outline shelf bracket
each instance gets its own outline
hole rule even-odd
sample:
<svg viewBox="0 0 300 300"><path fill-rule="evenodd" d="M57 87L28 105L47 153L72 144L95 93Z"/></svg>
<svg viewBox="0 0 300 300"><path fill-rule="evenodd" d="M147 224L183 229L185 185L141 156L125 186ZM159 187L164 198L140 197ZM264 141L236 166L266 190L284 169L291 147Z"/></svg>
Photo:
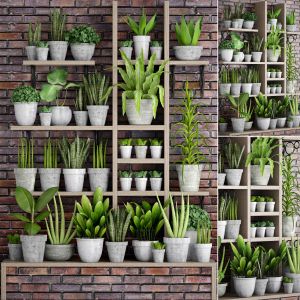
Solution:
<svg viewBox="0 0 300 300"><path fill-rule="evenodd" d="M201 95L203 98L204 92L204 87L205 83L204 80L204 66L199 66L199 77L200 75L199 79L200 89Z"/></svg>
<svg viewBox="0 0 300 300"><path fill-rule="evenodd" d="M32 87L36 88L36 66L31 66L31 83Z"/></svg>

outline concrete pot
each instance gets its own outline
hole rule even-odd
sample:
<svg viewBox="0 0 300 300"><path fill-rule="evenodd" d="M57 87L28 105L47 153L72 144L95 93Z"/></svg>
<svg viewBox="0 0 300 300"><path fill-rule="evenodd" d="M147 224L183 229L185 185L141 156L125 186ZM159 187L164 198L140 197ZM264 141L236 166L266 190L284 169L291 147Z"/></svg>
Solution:
<svg viewBox="0 0 300 300"><path fill-rule="evenodd" d="M227 184L230 185L234 186L238 186L240 185L243 172L243 169L225 169L226 177Z"/></svg>
<svg viewBox="0 0 300 300"><path fill-rule="evenodd" d="M120 48L119 50L123 52L124 52L124 53L130 61L132 57L133 48L131 47L120 47Z"/></svg>
<svg viewBox="0 0 300 300"><path fill-rule="evenodd" d="M84 181L84 177L86 172L86 169L63 169L64 178L66 191L69 192L82 192L83 188Z"/></svg>
<svg viewBox="0 0 300 300"><path fill-rule="evenodd" d="M121 144L120 149L121 158L125 158L126 159L131 158L132 148L134 147L130 146L122 146Z"/></svg>
<svg viewBox="0 0 300 300"><path fill-rule="evenodd" d="M52 113L53 112L48 112L50 113L39 113L40 120L41 126L49 126L51 125Z"/></svg>
<svg viewBox="0 0 300 300"><path fill-rule="evenodd" d="M48 42L49 46L50 54L52 60L63 61L67 58L66 57L68 47L68 43L65 41L50 41Z"/></svg>
<svg viewBox="0 0 300 300"><path fill-rule="evenodd" d="M244 19L234 19L232 20L238 23L238 27L239 29L243 28Z"/></svg>
<svg viewBox="0 0 300 300"><path fill-rule="evenodd" d="M295 235L296 222L297 218L292 216L282 216L282 236L285 237L294 237Z"/></svg>
<svg viewBox="0 0 300 300"><path fill-rule="evenodd" d="M220 83L219 86L219 91L220 95L224 96L228 94L230 94L231 83Z"/></svg>
<svg viewBox="0 0 300 300"><path fill-rule="evenodd" d="M156 60L161 60L162 58L162 52L163 48L161 47L150 47L151 55L152 56L154 54L156 54Z"/></svg>
<svg viewBox="0 0 300 300"><path fill-rule="evenodd" d="M250 205L250 210L251 212L255 212L256 210L257 202L251 202Z"/></svg>
<svg viewBox="0 0 300 300"><path fill-rule="evenodd" d="M256 236L260 238L261 238L265 237L266 227L257 227L256 230Z"/></svg>
<svg viewBox="0 0 300 300"><path fill-rule="evenodd" d="M150 178L150 182L151 190L154 191L161 191L162 182L162 178Z"/></svg>
<svg viewBox="0 0 300 300"><path fill-rule="evenodd" d="M16 186L22 187L26 189L31 192L35 191L34 190L36 176L37 170L36 168L15 168L14 171L16 183Z"/></svg>
<svg viewBox="0 0 300 300"><path fill-rule="evenodd" d="M266 206L265 211L268 212L274 212L275 206L275 202L266 202Z"/></svg>
<svg viewBox="0 0 300 300"><path fill-rule="evenodd" d="M228 283L218 283L218 296L219 298L224 296L225 295Z"/></svg>
<svg viewBox="0 0 300 300"><path fill-rule="evenodd" d="M293 121L287 121L287 127L289 128L293 128L294 126L294 125Z"/></svg>
<svg viewBox="0 0 300 300"><path fill-rule="evenodd" d="M275 227L266 227L265 236L268 237L274 237L275 231Z"/></svg>
<svg viewBox="0 0 300 300"><path fill-rule="evenodd" d="M136 158L141 159L145 159L147 155L147 152L148 146L134 146L135 154Z"/></svg>
<svg viewBox="0 0 300 300"><path fill-rule="evenodd" d="M287 80L286 83L286 92L289 94L293 94L295 93L295 89L297 84L297 81L295 80Z"/></svg>
<svg viewBox="0 0 300 300"><path fill-rule="evenodd" d="M278 62L281 52L281 50L277 49L274 53L273 49L268 49L267 52L267 61L270 62Z"/></svg>
<svg viewBox="0 0 300 300"><path fill-rule="evenodd" d="M220 49L221 60L225 62L230 62L232 61L233 57L234 50L232 49Z"/></svg>
<svg viewBox="0 0 300 300"><path fill-rule="evenodd" d="M252 297L253 293L254 293L256 281L256 277L247 278L243 277L233 277L234 289L238 297L245 298L247 298Z"/></svg>
<svg viewBox="0 0 300 300"><path fill-rule="evenodd" d="M252 56L251 54L245 54L245 59L244 57L245 61L246 62L251 62Z"/></svg>
<svg viewBox="0 0 300 300"><path fill-rule="evenodd" d="M233 20L232 23L232 28L237 29L239 28L239 25L237 21L235 20Z"/></svg>
<svg viewBox="0 0 300 300"><path fill-rule="evenodd" d="M264 186L268 185L268 184L270 177L270 166L268 165L265 166L263 175L261 174L259 165L251 165L251 185L255 185Z"/></svg>
<svg viewBox="0 0 300 300"><path fill-rule="evenodd" d="M36 46L26 46L25 51L26 49L26 53L28 60L36 60L37 56L36 53Z"/></svg>
<svg viewBox="0 0 300 300"><path fill-rule="evenodd" d="M262 58L262 56L263 52L252 52L252 61L255 62L261 62Z"/></svg>
<svg viewBox="0 0 300 300"><path fill-rule="evenodd" d="M172 238L164 237L163 240L166 246L166 249L167 261L172 263L175 262L186 262L189 248L190 238Z"/></svg>
<svg viewBox="0 0 300 300"><path fill-rule="evenodd" d="M274 87L271 87L270 90L271 95L272 94L276 94L276 89L278 88Z"/></svg>
<svg viewBox="0 0 300 300"><path fill-rule="evenodd" d="M283 283L284 291L284 293L288 294L292 294L293 292L293 288L294 284L293 282L291 283Z"/></svg>
<svg viewBox="0 0 300 300"><path fill-rule="evenodd" d="M299 127L300 121L300 115L295 115L297 116L289 116L292 118L293 122L293 127Z"/></svg>
<svg viewBox="0 0 300 300"><path fill-rule="evenodd" d="M26 103L16 102L18 103L14 103L14 109L16 120L18 125L23 126L32 126L35 122L37 111L38 103L36 102L32 102Z"/></svg>
<svg viewBox="0 0 300 300"><path fill-rule="evenodd" d="M256 125L259 130L268 130L270 126L270 120L272 119L268 118L264 118L256 117Z"/></svg>
<svg viewBox="0 0 300 300"><path fill-rule="evenodd" d="M282 276L277 276L279 277L267 277L268 280L266 290L267 293L278 293L280 291L282 280Z"/></svg>
<svg viewBox="0 0 300 300"><path fill-rule="evenodd" d="M226 175L226 173L218 173L218 186L224 186Z"/></svg>
<svg viewBox="0 0 300 300"><path fill-rule="evenodd" d="M42 191L46 191L48 189L52 187L59 187L61 170L60 168L39 168L38 171L40 175L40 177L41 187Z"/></svg>
<svg viewBox="0 0 300 300"><path fill-rule="evenodd" d="M78 254L82 262L91 263L95 263L99 261L101 257L103 249L103 245L104 239L102 238L91 239L87 238L76 238Z"/></svg>
<svg viewBox="0 0 300 300"><path fill-rule="evenodd" d="M221 240L223 240L225 236L225 234L227 222L226 220L222 221L217 221L217 233L219 237L220 235Z"/></svg>
<svg viewBox="0 0 300 300"><path fill-rule="evenodd" d="M282 71L277 71L276 74L276 78L282 78Z"/></svg>
<svg viewBox="0 0 300 300"><path fill-rule="evenodd" d="M184 60L193 61L198 60L201 58L203 47L201 46L175 46L174 48L174 52L176 59L180 60Z"/></svg>
<svg viewBox="0 0 300 300"><path fill-rule="evenodd" d="M74 111L73 114L74 114L75 122L77 126L85 126L87 125L88 117L88 112L86 111Z"/></svg>
<svg viewBox="0 0 300 300"><path fill-rule="evenodd" d="M161 158L162 154L162 148L164 147L160 146L150 146L150 148L151 158L156 159L157 159Z"/></svg>
<svg viewBox="0 0 300 300"><path fill-rule="evenodd" d="M270 31L271 29L271 24L269 23L267 23L267 30Z"/></svg>
<svg viewBox="0 0 300 300"><path fill-rule="evenodd" d="M255 227L250 227L250 234L251 238L255 238L256 236L256 232L257 228Z"/></svg>
<svg viewBox="0 0 300 300"><path fill-rule="evenodd" d="M211 243L209 244L194 244L194 246L196 257L198 262L202 262L205 263L210 261L211 251L212 245Z"/></svg>
<svg viewBox="0 0 300 300"><path fill-rule="evenodd" d="M281 87L276 87L276 93L279 94L282 92L282 87L280 86Z"/></svg>
<svg viewBox="0 0 300 300"><path fill-rule="evenodd" d="M224 19L223 24L224 29L229 29L231 26L231 20L225 20Z"/></svg>
<svg viewBox="0 0 300 300"><path fill-rule="evenodd" d="M190 238L189 248L188 251L188 255L187 260L190 261L197 261L196 253L195 250L194 246L197 242L197 231L195 230L187 230L185 234L185 235L186 238Z"/></svg>
<svg viewBox="0 0 300 300"><path fill-rule="evenodd" d="M90 185L91 191L95 191L97 187L101 188L103 192L106 192L108 188L108 185L110 170L109 168L88 168L89 181Z"/></svg>
<svg viewBox="0 0 300 300"><path fill-rule="evenodd" d="M90 122L92 126L104 126L107 118L107 114L109 109L109 106L107 105L87 105L88 114Z"/></svg>
<svg viewBox="0 0 300 300"><path fill-rule="evenodd" d="M87 61L91 60L94 54L95 48L95 44L83 43L75 43L70 45L72 55L74 59L75 60Z"/></svg>
<svg viewBox="0 0 300 300"><path fill-rule="evenodd" d="M250 121L246 122L245 120L244 131L251 130L253 125L253 121Z"/></svg>
<svg viewBox="0 0 300 300"><path fill-rule="evenodd" d="M130 125L151 125L153 118L152 105L152 101L148 99L142 99L141 101L140 108L140 112L138 112L136 108L135 101L130 99L126 101L126 114Z"/></svg>
<svg viewBox="0 0 300 300"><path fill-rule="evenodd" d="M254 21L248 21L244 20L243 24L243 28L248 29L253 29L254 25Z"/></svg>
<svg viewBox="0 0 300 300"><path fill-rule="evenodd" d="M138 261L149 262L147 261L152 261L153 257L152 256L152 245L153 241L149 241L133 240L132 243L133 248L135 256Z"/></svg>
<svg viewBox="0 0 300 300"><path fill-rule="evenodd" d="M268 23L271 25L271 29L272 27L276 28L277 24L277 19L269 19Z"/></svg>
<svg viewBox="0 0 300 300"><path fill-rule="evenodd" d="M268 86L267 89L267 94L271 94L271 87Z"/></svg>
<svg viewBox="0 0 300 300"><path fill-rule="evenodd" d="M45 251L45 256L46 260L55 261L67 261L71 259L74 253L74 246L73 244L59 245L46 244Z"/></svg>
<svg viewBox="0 0 300 300"><path fill-rule="evenodd" d="M269 129L275 129L276 128L278 119L270 119L270 124Z"/></svg>
<svg viewBox="0 0 300 300"><path fill-rule="evenodd" d="M241 133L244 132L245 124L245 119L243 118L231 118L231 120L233 132Z"/></svg>
<svg viewBox="0 0 300 300"><path fill-rule="evenodd" d="M284 128L284 127L286 123L286 117L280 117L282 118L278 118L277 121L277 128Z"/></svg>
<svg viewBox="0 0 300 300"><path fill-rule="evenodd" d="M297 31L297 25L286 25L286 31L289 32L293 32Z"/></svg>
<svg viewBox="0 0 300 300"><path fill-rule="evenodd" d="M133 36L135 58L138 58L141 52L143 52L144 60L148 60L149 51L150 37L151 36L145 36L140 35L136 36Z"/></svg>
<svg viewBox="0 0 300 300"><path fill-rule="evenodd" d="M240 96L241 90L241 83L232 83L231 86L231 95L238 97Z"/></svg>
<svg viewBox="0 0 300 300"><path fill-rule="evenodd" d="M120 183L122 192L123 191L129 191L131 190L132 182L132 178L120 178Z"/></svg>
<svg viewBox="0 0 300 300"><path fill-rule="evenodd" d="M136 190L139 191L146 191L147 184L148 178L134 178L135 182Z"/></svg>
<svg viewBox="0 0 300 300"><path fill-rule="evenodd" d="M218 126L219 124L218 128L219 126L219 132L224 133L227 131L228 127L228 123L219 123Z"/></svg>
<svg viewBox="0 0 300 300"><path fill-rule="evenodd" d="M20 238L22 245L22 250L25 263L26 262L34 263L35 262L43 262L44 259L45 245L47 239L47 235L31 235L33 236L27 235L21 235Z"/></svg>
<svg viewBox="0 0 300 300"><path fill-rule="evenodd" d="M23 260L22 245L20 244L12 244L8 243L9 256L9 260L14 261L21 261Z"/></svg>
<svg viewBox="0 0 300 300"><path fill-rule="evenodd" d="M72 112L69 106L54 106L52 109L52 114L51 121L53 125L62 126L67 126L70 122L72 118Z"/></svg>
<svg viewBox="0 0 300 300"><path fill-rule="evenodd" d="M227 220L227 222L225 232L225 239L232 239L236 240L239 234L241 222L241 220Z"/></svg>
<svg viewBox="0 0 300 300"><path fill-rule="evenodd" d="M152 249L153 261L156 263L163 263L164 261L165 249Z"/></svg>
<svg viewBox="0 0 300 300"><path fill-rule="evenodd" d="M42 61L47 61L48 56L49 48L42 48L38 47L37 49L36 47L37 60Z"/></svg>
<svg viewBox="0 0 300 300"><path fill-rule="evenodd" d="M255 286L254 295L260 296L264 296L266 291L266 288L268 280L267 278L263 278L261 279L257 278L256 281Z"/></svg>
<svg viewBox="0 0 300 300"><path fill-rule="evenodd" d="M203 165L176 165L176 170L178 175L180 191L185 192L197 192L199 189L200 182Z"/></svg>
<svg viewBox="0 0 300 300"><path fill-rule="evenodd" d="M270 71L270 78L274 78L275 80L276 76L276 71L272 71L271 73Z"/></svg>
<svg viewBox="0 0 300 300"><path fill-rule="evenodd" d="M256 205L256 211L259 212L265 212L265 210L266 202L257 202Z"/></svg>
<svg viewBox="0 0 300 300"><path fill-rule="evenodd" d="M123 262L124 260L125 255L127 246L128 245L128 241L122 242L109 242L107 241L105 242L107 249L110 262L119 263Z"/></svg>

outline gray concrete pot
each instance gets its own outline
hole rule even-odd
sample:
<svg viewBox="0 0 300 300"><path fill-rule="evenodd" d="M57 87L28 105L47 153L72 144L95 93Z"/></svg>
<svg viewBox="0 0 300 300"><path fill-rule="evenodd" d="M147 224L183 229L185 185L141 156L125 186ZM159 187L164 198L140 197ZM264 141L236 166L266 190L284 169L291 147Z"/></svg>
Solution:
<svg viewBox="0 0 300 300"><path fill-rule="evenodd" d="M233 57L234 50L232 49L220 49L221 60L225 62L230 62L232 61Z"/></svg>
<svg viewBox="0 0 300 300"><path fill-rule="evenodd" d="M196 244L197 240L197 231L195 230L187 230L185 236L186 238L190 238L190 242L188 251L188 255L187 260L190 261L197 261L197 259L194 246Z"/></svg>
<svg viewBox="0 0 300 300"><path fill-rule="evenodd" d="M256 211L259 212L265 212L266 202L256 202Z"/></svg>
<svg viewBox="0 0 300 300"><path fill-rule="evenodd" d="M245 61L246 62L251 62L252 56L252 54L245 54L245 59L244 57Z"/></svg>
<svg viewBox="0 0 300 300"><path fill-rule="evenodd" d="M275 80L276 76L276 71L272 71L271 73L270 71L270 78L274 78Z"/></svg>
<svg viewBox="0 0 300 300"><path fill-rule="evenodd" d="M20 244L12 244L8 243L9 256L9 260L14 261L21 261L23 260L22 245Z"/></svg>
<svg viewBox="0 0 300 300"><path fill-rule="evenodd" d="M255 62L261 62L262 58L262 56L263 52L254 52L250 53L252 54L252 61Z"/></svg>
<svg viewBox="0 0 300 300"><path fill-rule="evenodd" d="M243 28L244 19L234 19L232 20L238 23L238 27L239 29Z"/></svg>
<svg viewBox="0 0 300 300"><path fill-rule="evenodd" d="M224 96L228 94L230 94L231 83L220 83L219 86L219 91L220 95Z"/></svg>
<svg viewBox="0 0 300 300"><path fill-rule="evenodd" d="M72 55L74 59L75 60L87 61L91 60L94 54L95 48L95 44L83 43L75 43L70 45Z"/></svg>
<svg viewBox="0 0 300 300"><path fill-rule="evenodd" d="M250 210L251 212L255 212L256 210L257 202L251 202L250 205Z"/></svg>
<svg viewBox="0 0 300 300"><path fill-rule="evenodd" d="M110 262L119 263L123 262L124 260L125 255L127 246L128 245L128 241L122 242L109 242L107 241L105 242L107 249Z"/></svg>
<svg viewBox="0 0 300 300"><path fill-rule="evenodd" d="M258 277L256 280L255 286L254 295L260 296L264 296L266 291L266 288L268 280L267 278L259 279Z"/></svg>
<svg viewBox="0 0 300 300"><path fill-rule="evenodd" d="M282 236L285 237L294 237L295 235L296 222L297 218L296 216L282 216Z"/></svg>
<svg viewBox="0 0 300 300"><path fill-rule="evenodd" d="M293 127L299 127L300 123L300 115L297 115L293 116L289 116L292 118L293 122Z"/></svg>
<svg viewBox="0 0 300 300"><path fill-rule="evenodd" d="M201 58L203 47L201 46L176 46L174 47L174 51L175 57L179 60L184 60L193 61L198 60Z"/></svg>
<svg viewBox="0 0 300 300"><path fill-rule="evenodd" d="M224 296L225 295L228 283L218 283L218 296L219 298Z"/></svg>
<svg viewBox="0 0 300 300"><path fill-rule="evenodd" d="M245 124L245 119L243 118L231 118L231 120L233 132L241 133L244 132Z"/></svg>
<svg viewBox="0 0 300 300"><path fill-rule="evenodd" d="M267 277L268 280L266 290L267 293L278 293L280 291L282 280L282 276L278 276L276 277Z"/></svg>
<svg viewBox="0 0 300 300"><path fill-rule="evenodd" d="M141 159L145 159L147 155L147 152L148 146L134 146L134 147L136 158Z"/></svg>
<svg viewBox="0 0 300 300"><path fill-rule="evenodd" d="M134 178L135 182L136 190L139 191L146 191L147 184L148 178Z"/></svg>
<svg viewBox="0 0 300 300"><path fill-rule="evenodd" d="M232 20L232 28L236 29L240 28L239 27L238 21L234 20Z"/></svg>
<svg viewBox="0 0 300 300"><path fill-rule="evenodd" d="M85 238L76 238L78 254L82 262L91 263L95 263L99 261L101 257L103 249L103 245L104 239L102 238L93 239Z"/></svg>
<svg viewBox="0 0 300 300"><path fill-rule="evenodd" d="M277 19L269 19L268 22L271 26L271 29L273 26L276 30L277 24Z"/></svg>
<svg viewBox="0 0 300 300"><path fill-rule="evenodd" d="M109 106L107 105L87 105L88 114L90 122L92 126L104 126L107 118L107 114L109 109Z"/></svg>
<svg viewBox="0 0 300 300"><path fill-rule="evenodd" d="M267 61L270 62L278 62L279 58L281 54L281 50L277 49L274 53L273 49L267 49Z"/></svg>
<svg viewBox="0 0 300 300"><path fill-rule="evenodd" d="M162 183L162 178L150 178L150 182L151 190L154 191L161 191Z"/></svg>
<svg viewBox="0 0 300 300"><path fill-rule="evenodd" d="M266 227L265 236L268 237L274 237L275 231L275 227Z"/></svg>
<svg viewBox="0 0 300 300"><path fill-rule="evenodd" d="M270 119L270 124L269 129L275 129L276 128L278 119Z"/></svg>
<svg viewBox="0 0 300 300"><path fill-rule="evenodd" d="M120 51L123 51L129 60L131 60L132 56L133 48L131 47L120 47Z"/></svg>
<svg viewBox="0 0 300 300"><path fill-rule="evenodd" d="M226 173L218 173L218 186L224 186L226 177Z"/></svg>
<svg viewBox="0 0 300 300"><path fill-rule="evenodd" d="M34 190L36 176L37 170L36 168L15 168L14 171L16 183L16 186L22 187L26 189L31 192L35 191Z"/></svg>
<svg viewBox="0 0 300 300"><path fill-rule="evenodd" d="M276 78L282 78L282 71L277 71L276 74Z"/></svg>
<svg viewBox="0 0 300 300"><path fill-rule="evenodd" d="M135 256L138 261L149 262L147 261L152 261L153 258L152 253L152 245L153 241L147 241L137 240L133 240L132 243L133 248Z"/></svg>
<svg viewBox="0 0 300 300"><path fill-rule="evenodd" d="M281 87L276 87L276 93L279 94L282 92L282 87L280 86Z"/></svg>
<svg viewBox="0 0 300 300"><path fill-rule="evenodd" d="M49 126L51 125L52 113L53 112L44 113L40 112L39 114L41 126Z"/></svg>
<svg viewBox="0 0 300 300"><path fill-rule="evenodd" d="M234 289L238 297L245 298L247 298L252 297L255 289L256 277L247 278L243 277L233 277Z"/></svg>
<svg viewBox="0 0 300 300"><path fill-rule="evenodd" d="M251 185L255 185L264 186L268 185L270 177L270 165L266 165L264 169L264 173L262 175L260 171L260 166L256 165L251 165Z"/></svg>
<svg viewBox="0 0 300 300"><path fill-rule="evenodd" d="M144 60L148 60L149 53L150 37L151 36L136 35L138 36L133 36L134 50L135 54L135 58L138 58L141 52L143 52Z"/></svg>
<svg viewBox="0 0 300 300"><path fill-rule="evenodd" d="M82 192L83 188L84 181L84 177L86 172L86 169L63 169L64 178L66 191L69 192Z"/></svg>
<svg viewBox="0 0 300 300"><path fill-rule="evenodd" d="M292 121L287 121L287 127L289 128L293 128L294 126L294 122Z"/></svg>
<svg viewBox="0 0 300 300"><path fill-rule="evenodd" d="M293 292L293 288L294 284L293 282L291 283L283 283L284 291L284 293L288 294L292 294Z"/></svg>
<svg viewBox="0 0 300 300"><path fill-rule="evenodd" d="M297 31L297 25L286 25L286 31L289 32L293 32Z"/></svg>
<svg viewBox="0 0 300 300"><path fill-rule="evenodd" d="M293 94L295 93L295 89L297 84L297 81L295 80L287 80L286 83L286 92L289 94Z"/></svg>
<svg viewBox="0 0 300 300"><path fill-rule="evenodd" d="M162 52L163 48L161 47L150 47L151 55L156 54L156 60L161 60L162 58Z"/></svg>
<svg viewBox="0 0 300 300"><path fill-rule="evenodd" d="M38 47L36 48L37 60L42 61L47 61L48 56L49 48L44 48Z"/></svg>
<svg viewBox="0 0 300 300"><path fill-rule="evenodd" d="M48 189L52 187L59 187L61 170L60 168L39 168L38 171L39 171L40 177L41 187L42 191L46 191Z"/></svg>
<svg viewBox="0 0 300 300"><path fill-rule="evenodd" d="M210 261L211 252L212 244L200 244L196 243L195 245L194 243L194 247L197 260L199 262L205 263Z"/></svg>
<svg viewBox="0 0 300 300"><path fill-rule="evenodd" d="M164 147L160 146L150 146L150 148L151 158L158 159L162 157L162 148Z"/></svg>
<svg viewBox="0 0 300 300"><path fill-rule="evenodd" d="M77 126L85 126L87 125L88 117L88 112L86 111L74 111L73 114L74 114L75 122Z"/></svg>
<svg viewBox="0 0 300 300"><path fill-rule="evenodd" d="M68 43L65 41L50 41L48 42L49 46L50 54L52 60L63 61L67 58L66 57L68 47Z"/></svg>
<svg viewBox="0 0 300 300"><path fill-rule="evenodd" d="M227 222L225 232L225 239L232 239L236 240L239 234L241 222L241 220L227 220Z"/></svg>
<svg viewBox="0 0 300 300"><path fill-rule="evenodd" d="M280 117L282 118L278 118L277 121L277 128L284 128L284 127L286 123L286 117Z"/></svg>
<svg viewBox="0 0 300 300"><path fill-rule="evenodd" d="M152 105L152 101L148 99L142 99L141 101L140 108L140 112L138 112L136 108L135 101L131 99L130 99L126 101L126 114L130 125L151 125L153 118Z"/></svg>
<svg viewBox="0 0 300 300"><path fill-rule="evenodd" d="M251 130L253 125L253 121L246 121L245 120L244 131Z"/></svg>
<svg viewBox="0 0 300 300"><path fill-rule="evenodd" d="M35 122L37 111L38 103L36 102L32 102L26 103L16 102L18 103L14 103L14 109L16 120L18 125L25 126L32 126Z"/></svg>
<svg viewBox="0 0 300 300"><path fill-rule="evenodd" d="M45 256L46 260L55 261L67 261L71 259L74 253L74 246L73 244L59 245L46 244L45 251Z"/></svg>
<svg viewBox="0 0 300 300"><path fill-rule="evenodd" d="M226 132L228 127L228 123L220 123L218 124L219 126L219 132L224 133Z"/></svg>
<svg viewBox="0 0 300 300"><path fill-rule="evenodd" d="M26 262L43 262L44 259L45 245L47 239L47 235L35 235L29 236L31 235L21 235L20 237L22 245L22 250L25 263Z"/></svg>
<svg viewBox="0 0 300 300"><path fill-rule="evenodd" d="M53 125L60 126L67 126L70 122L72 118L72 112L69 106L55 106L53 107L52 108L52 114L51 121Z"/></svg>
<svg viewBox="0 0 300 300"><path fill-rule="evenodd" d="M231 86L231 95L236 96L234 97L239 97L241 92L241 83L232 83Z"/></svg>
<svg viewBox="0 0 300 300"><path fill-rule="evenodd" d="M254 21L250 21L244 20L243 24L243 28L248 29L253 29L254 25Z"/></svg>
<svg viewBox="0 0 300 300"><path fill-rule="evenodd" d="M255 238L256 236L256 232L257 228L255 227L250 227L250 236L251 238Z"/></svg>
<svg viewBox="0 0 300 300"><path fill-rule="evenodd" d="M190 238L172 238L164 237L163 240L166 246L166 249L167 261L172 263L175 262L186 262L189 248Z"/></svg>
<svg viewBox="0 0 300 300"><path fill-rule="evenodd" d="M25 50L26 50L27 59L30 60L36 60L37 55L36 54L36 46L26 46Z"/></svg>
<svg viewBox="0 0 300 300"><path fill-rule="evenodd" d="M256 117L256 125L259 130L268 130L270 126L270 120L272 119L268 118L264 118Z"/></svg>
<svg viewBox="0 0 300 300"><path fill-rule="evenodd" d="M163 263L164 261L165 249L152 249L153 261L156 263Z"/></svg>
<svg viewBox="0 0 300 300"><path fill-rule="evenodd" d="M240 185L243 172L243 169L225 169L226 176L226 180L228 185L237 186L239 186Z"/></svg>
<svg viewBox="0 0 300 300"><path fill-rule="evenodd" d="M275 202L267 202L266 205L265 211L268 212L274 212L275 206Z"/></svg>
<svg viewBox="0 0 300 300"><path fill-rule="evenodd" d="M266 227L256 227L256 236L260 238L261 238L265 237Z"/></svg>
<svg viewBox="0 0 300 300"><path fill-rule="evenodd" d="M218 219L217 224L217 233L219 237L220 235L221 240L223 240L225 236L225 234L227 222L226 220L222 221L219 221Z"/></svg>
<svg viewBox="0 0 300 300"><path fill-rule="evenodd" d="M241 91L242 89L242 93L249 93L247 94L251 95L252 87L252 83L243 83L242 86Z"/></svg>
<svg viewBox="0 0 300 300"><path fill-rule="evenodd" d="M120 182L121 190L124 191L129 191L131 190L132 182L132 178L120 178Z"/></svg>
<svg viewBox="0 0 300 300"><path fill-rule="evenodd" d="M108 188L108 185L110 170L109 168L88 168L89 181L90 185L91 191L95 191L97 187L101 188L103 192L106 192Z"/></svg>
<svg viewBox="0 0 300 300"><path fill-rule="evenodd" d="M199 191L199 188L202 170L203 169L203 165L176 165L176 170L178 175L180 191L185 192L195 192Z"/></svg>
<svg viewBox="0 0 300 300"><path fill-rule="evenodd" d="M223 24L224 29L229 29L231 26L231 20L225 20L224 19Z"/></svg>
<svg viewBox="0 0 300 300"><path fill-rule="evenodd" d="M130 146L122 146L121 144L120 149L121 158L125 158L126 159L131 158L132 148L134 147Z"/></svg>

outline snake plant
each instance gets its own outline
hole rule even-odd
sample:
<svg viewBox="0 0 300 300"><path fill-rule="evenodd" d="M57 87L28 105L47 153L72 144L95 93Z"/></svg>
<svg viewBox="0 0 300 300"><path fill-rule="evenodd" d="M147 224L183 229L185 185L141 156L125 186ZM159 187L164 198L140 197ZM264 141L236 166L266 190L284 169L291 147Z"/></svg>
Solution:
<svg viewBox="0 0 300 300"><path fill-rule="evenodd" d="M295 240L295 242L292 238L291 246L290 250L289 247L286 247L287 253L288 262L290 269L291 273L300 274L300 246L299 239Z"/></svg>
<svg viewBox="0 0 300 300"><path fill-rule="evenodd" d="M86 96L83 87L80 87L76 93L75 106L76 111L85 111L87 110L86 105Z"/></svg>
<svg viewBox="0 0 300 300"><path fill-rule="evenodd" d="M34 144L33 139L21 138L20 139L18 145L18 164L17 162L18 168L34 168Z"/></svg>
<svg viewBox="0 0 300 300"><path fill-rule="evenodd" d="M237 143L230 140L229 143L225 144L224 148L224 152L223 152L226 158L229 169L239 169L241 165L242 159L243 154L245 149L245 146L241 146Z"/></svg>
<svg viewBox="0 0 300 300"><path fill-rule="evenodd" d="M34 27L32 23L29 24L28 35L28 42L29 46L35 46L40 42L41 36L41 23L38 22Z"/></svg>
<svg viewBox="0 0 300 300"><path fill-rule="evenodd" d="M238 201L235 197L228 195L227 196L226 202L227 200L226 209L226 220L238 220Z"/></svg>
<svg viewBox="0 0 300 300"><path fill-rule="evenodd" d="M107 144L107 139L105 142L101 140L99 144L94 143L93 148L93 168L106 168L106 162Z"/></svg>
<svg viewBox="0 0 300 300"><path fill-rule="evenodd" d="M211 240L211 227L206 224L200 224L200 222L198 223L197 232L197 244L209 244Z"/></svg>
<svg viewBox="0 0 300 300"><path fill-rule="evenodd" d="M51 139L49 138L47 142L44 146L44 154L43 158L44 160L43 164L44 168L57 168L58 154L58 149L57 144L56 142L52 143Z"/></svg>
<svg viewBox="0 0 300 300"><path fill-rule="evenodd" d="M52 10L50 15L51 27L51 40L54 41L65 41L65 29L67 18L67 16L66 15L62 13L60 9L55 9L53 10Z"/></svg>
<svg viewBox="0 0 300 300"><path fill-rule="evenodd" d="M226 255L225 247L223 247L222 256L220 263L218 267L218 284L222 283L223 280L225 276L230 260L229 259L225 265L225 253ZM219 236L218 238L218 250L220 247L221 243L221 239Z"/></svg>
<svg viewBox="0 0 300 300"><path fill-rule="evenodd" d="M298 97L294 96L292 97L290 97L289 102L290 112L292 116L298 116L299 114L299 101Z"/></svg>

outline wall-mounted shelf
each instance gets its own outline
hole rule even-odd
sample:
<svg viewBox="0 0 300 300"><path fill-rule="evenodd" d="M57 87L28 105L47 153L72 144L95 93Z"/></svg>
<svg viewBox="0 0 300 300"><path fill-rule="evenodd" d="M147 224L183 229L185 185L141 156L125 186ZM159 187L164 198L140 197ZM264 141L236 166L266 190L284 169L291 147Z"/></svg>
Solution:
<svg viewBox="0 0 300 300"><path fill-rule="evenodd" d="M232 28L224 29L224 28L220 30L223 32L230 32L245 33L258 33L258 29L252 29L236 28Z"/></svg>
<svg viewBox="0 0 300 300"><path fill-rule="evenodd" d="M9 130L16 131L110 131L112 130L112 126L71 126L73 125L67 126L38 126L40 125L34 126L27 126L11 125Z"/></svg>
<svg viewBox="0 0 300 300"><path fill-rule="evenodd" d="M64 61L48 60L44 61L32 60L24 60L23 63L24 66L95 66L95 62L94 60L86 61L66 60Z"/></svg>
<svg viewBox="0 0 300 300"><path fill-rule="evenodd" d="M144 159L133 158L127 159L119 158L117 162L120 164L164 164L164 160L163 158L159 159L148 158Z"/></svg>

